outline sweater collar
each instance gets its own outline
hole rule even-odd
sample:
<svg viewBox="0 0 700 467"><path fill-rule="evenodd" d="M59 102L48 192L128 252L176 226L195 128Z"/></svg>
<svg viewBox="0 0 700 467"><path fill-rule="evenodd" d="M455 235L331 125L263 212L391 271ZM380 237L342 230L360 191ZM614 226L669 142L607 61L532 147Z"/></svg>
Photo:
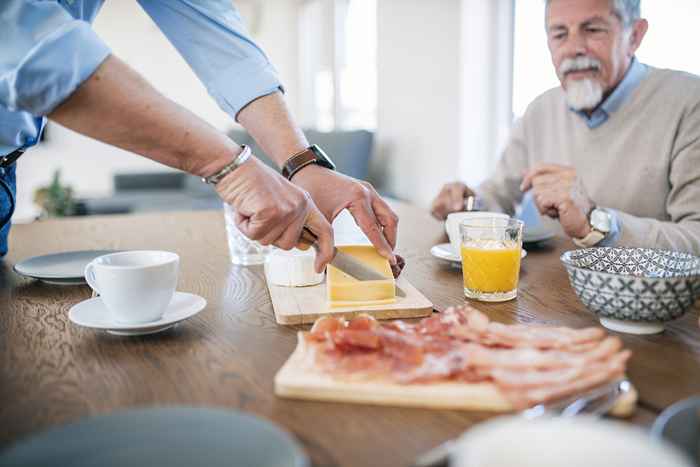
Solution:
<svg viewBox="0 0 700 467"><path fill-rule="evenodd" d="M623 79L613 91L589 116L584 112L570 109L582 118L590 129L597 128L607 121L610 115L619 109L641 82L647 74L648 67L637 60L634 56L632 61Z"/></svg>

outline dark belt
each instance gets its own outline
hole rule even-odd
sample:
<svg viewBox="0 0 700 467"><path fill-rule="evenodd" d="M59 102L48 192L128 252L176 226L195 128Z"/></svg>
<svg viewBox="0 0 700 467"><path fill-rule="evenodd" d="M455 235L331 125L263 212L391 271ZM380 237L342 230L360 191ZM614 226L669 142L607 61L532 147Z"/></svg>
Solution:
<svg viewBox="0 0 700 467"><path fill-rule="evenodd" d="M14 163L24 152L22 149L18 149L7 155L0 157L0 168L4 168L8 167Z"/></svg>

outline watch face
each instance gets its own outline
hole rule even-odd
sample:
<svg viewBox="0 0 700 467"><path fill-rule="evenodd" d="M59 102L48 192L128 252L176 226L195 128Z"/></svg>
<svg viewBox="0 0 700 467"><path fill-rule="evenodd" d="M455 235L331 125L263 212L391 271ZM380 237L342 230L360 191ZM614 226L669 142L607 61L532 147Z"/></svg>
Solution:
<svg viewBox="0 0 700 467"><path fill-rule="evenodd" d="M611 226L611 217L609 213L601 209L595 209L592 211L590 221L591 226L595 229L604 233L610 232Z"/></svg>

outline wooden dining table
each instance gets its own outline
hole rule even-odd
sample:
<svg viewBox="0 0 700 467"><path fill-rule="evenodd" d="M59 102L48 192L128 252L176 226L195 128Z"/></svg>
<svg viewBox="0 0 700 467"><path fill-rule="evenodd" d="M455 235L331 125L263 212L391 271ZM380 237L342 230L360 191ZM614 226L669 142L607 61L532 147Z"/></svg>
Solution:
<svg viewBox="0 0 700 467"><path fill-rule="evenodd" d="M309 326L281 326L276 323L261 266L239 267L230 262L222 211L198 211L55 219L14 226L10 236L10 251L0 266L0 450L45 429L93 415L138 407L171 406L208 406L244 411L265 418L291 433L301 444L315 466L410 465L416 456L494 415L487 413L292 400L275 397L272 379L296 345L296 332ZM52 285L17 275L12 268L18 261L36 255L86 249L156 249L174 251L181 256L178 290L202 295L209 303L201 313L166 332L142 337L121 337L73 325L68 318L69 308L92 295L88 285ZM627 374L639 392L639 407L627 423L648 427L662 410L678 400L700 393L700 333L697 305L683 317L667 325L665 332L652 336L619 335L633 354ZM517 300L498 304L472 303L494 320L505 323L537 323L581 328L599 323L575 296L559 258L562 252L573 247L569 239L556 238L531 248L523 261ZM442 223L433 219L425 209L398 202L392 203L401 220L397 250L406 260L405 277L433 302L436 312L464 303L461 270L431 256L430 247L446 241Z"/></svg>

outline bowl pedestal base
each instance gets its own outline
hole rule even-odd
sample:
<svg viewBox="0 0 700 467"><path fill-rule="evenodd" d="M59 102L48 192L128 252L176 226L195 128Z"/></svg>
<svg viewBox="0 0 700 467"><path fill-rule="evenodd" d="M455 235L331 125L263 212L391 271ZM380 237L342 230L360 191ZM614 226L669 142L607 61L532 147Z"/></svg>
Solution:
<svg viewBox="0 0 700 467"><path fill-rule="evenodd" d="M608 329L619 332L631 334L643 335L660 333L664 331L664 324L660 322L632 321L622 320L611 318L605 318L601 317L600 320L601 325Z"/></svg>

